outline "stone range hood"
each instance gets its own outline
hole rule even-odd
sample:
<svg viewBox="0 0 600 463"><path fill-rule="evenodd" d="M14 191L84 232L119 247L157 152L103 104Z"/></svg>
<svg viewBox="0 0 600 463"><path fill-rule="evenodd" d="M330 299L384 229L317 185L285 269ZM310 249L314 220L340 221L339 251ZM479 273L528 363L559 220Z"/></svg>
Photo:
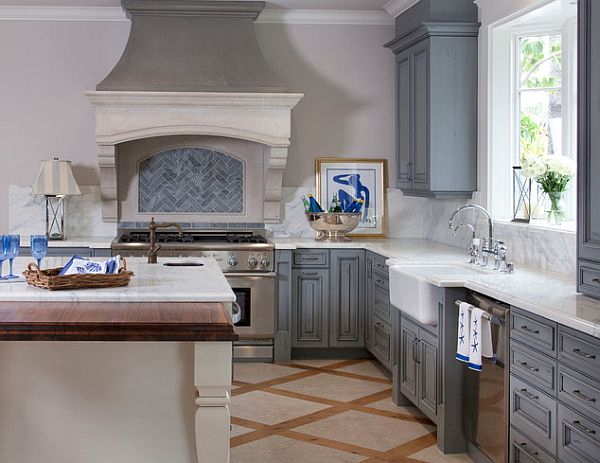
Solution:
<svg viewBox="0 0 600 463"><path fill-rule="evenodd" d="M96 139L100 172L103 218L104 222L120 222L118 171L119 144L147 138L186 135L221 137L255 142L263 145L268 158L264 179L263 216L264 223L279 223L283 176L286 165L291 132L291 111L302 98L302 94L287 93L285 87L267 63L258 45L254 30L254 21L264 7L264 2L244 1L166 0L122 0L123 7L132 21L130 36L122 57L108 76L86 95L96 110Z"/></svg>

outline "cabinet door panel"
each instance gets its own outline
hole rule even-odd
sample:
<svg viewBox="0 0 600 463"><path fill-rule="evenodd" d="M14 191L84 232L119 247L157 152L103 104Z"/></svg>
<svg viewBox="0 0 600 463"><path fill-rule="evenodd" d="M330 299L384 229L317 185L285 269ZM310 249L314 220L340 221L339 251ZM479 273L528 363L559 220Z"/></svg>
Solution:
<svg viewBox="0 0 600 463"><path fill-rule="evenodd" d="M418 405L418 375L417 350L419 341L418 332L418 327L402 317L400 331L400 387L402 394L416 405Z"/></svg>
<svg viewBox="0 0 600 463"><path fill-rule="evenodd" d="M400 188L410 186L411 162L411 133L412 105L411 72L411 51L408 49L396 55L396 120L397 166L397 186Z"/></svg>
<svg viewBox="0 0 600 463"><path fill-rule="evenodd" d="M412 105L413 107L413 126L412 173L412 189L428 189L429 185L429 70L429 41L426 40L412 47L412 61L413 97Z"/></svg>
<svg viewBox="0 0 600 463"><path fill-rule="evenodd" d="M392 360L391 355L392 340L391 333L391 325L384 323L378 316L373 315L371 320L372 324L372 354L389 370L391 370L391 364Z"/></svg>
<svg viewBox="0 0 600 463"><path fill-rule="evenodd" d="M437 377L438 367L438 358L437 339L421 330L420 332L421 336L419 358L418 356L420 385L419 392L419 408L427 414L431 418L436 417L438 412L437 408L438 398L438 381Z"/></svg>
<svg viewBox="0 0 600 463"><path fill-rule="evenodd" d="M331 286L332 293L330 303L331 307L330 340L330 347L364 347L364 341L365 281L364 251L360 250L332 251Z"/></svg>
<svg viewBox="0 0 600 463"><path fill-rule="evenodd" d="M579 2L579 32L580 36L579 49L579 73L580 79L578 88L579 112L579 119L580 123L578 156L579 188L579 257L591 261L600 262L600 184L597 180L600 176L600 87L597 83L600 79L600 29L596 26L600 20L600 5L597 1L587 0ZM595 291L580 283L580 288L583 292L600 297L600 290Z"/></svg>
<svg viewBox="0 0 600 463"><path fill-rule="evenodd" d="M292 347L328 347L328 318L327 318L329 295L328 280L329 270L293 270L293 277L292 312L293 318L293 332Z"/></svg>

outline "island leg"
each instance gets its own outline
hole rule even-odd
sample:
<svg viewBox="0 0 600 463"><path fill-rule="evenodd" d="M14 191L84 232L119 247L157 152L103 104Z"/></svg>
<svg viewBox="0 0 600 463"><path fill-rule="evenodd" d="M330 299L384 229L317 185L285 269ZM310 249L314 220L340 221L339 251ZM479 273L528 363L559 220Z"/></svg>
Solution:
<svg viewBox="0 0 600 463"><path fill-rule="evenodd" d="M196 342L195 347L195 386L198 392L196 403L198 407L195 417L195 428L198 463L229 463L230 432L230 416L229 405L231 401L230 395L232 376L232 342Z"/></svg>

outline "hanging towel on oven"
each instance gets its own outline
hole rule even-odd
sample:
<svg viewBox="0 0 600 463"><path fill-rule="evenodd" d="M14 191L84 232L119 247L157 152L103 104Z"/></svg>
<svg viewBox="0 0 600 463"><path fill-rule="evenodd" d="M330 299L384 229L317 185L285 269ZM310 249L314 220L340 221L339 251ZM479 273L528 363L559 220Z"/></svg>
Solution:
<svg viewBox="0 0 600 463"><path fill-rule="evenodd" d="M470 327L470 345L468 367L473 370L480 372L483 366L482 357L493 359L494 355L492 341L491 326L489 318L484 316L485 312L478 308L474 307L471 312Z"/></svg>
<svg viewBox="0 0 600 463"><path fill-rule="evenodd" d="M470 344L470 311L471 305L465 302L461 302L458 313L458 321L457 348L456 359L467 363L469 362Z"/></svg>

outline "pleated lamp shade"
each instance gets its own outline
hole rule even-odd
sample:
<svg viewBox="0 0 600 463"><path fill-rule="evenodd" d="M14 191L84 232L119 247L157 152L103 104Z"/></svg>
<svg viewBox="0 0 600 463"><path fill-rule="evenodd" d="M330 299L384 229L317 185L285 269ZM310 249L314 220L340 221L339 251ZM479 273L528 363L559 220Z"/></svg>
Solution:
<svg viewBox="0 0 600 463"><path fill-rule="evenodd" d="M40 170L32 190L32 195L59 196L66 196L81 195L81 191L73 174L71 167L71 161L61 160L56 159L42 161Z"/></svg>

